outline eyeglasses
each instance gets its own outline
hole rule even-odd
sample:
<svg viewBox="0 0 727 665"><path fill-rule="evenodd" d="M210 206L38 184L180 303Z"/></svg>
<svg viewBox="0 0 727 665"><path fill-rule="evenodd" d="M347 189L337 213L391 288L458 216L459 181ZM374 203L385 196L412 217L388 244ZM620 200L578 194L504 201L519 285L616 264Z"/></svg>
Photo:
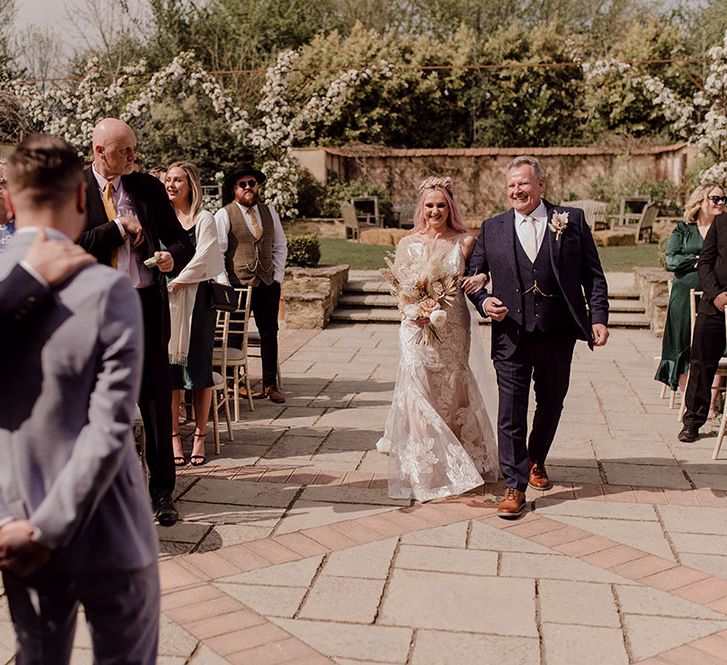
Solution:
<svg viewBox="0 0 727 665"><path fill-rule="evenodd" d="M707 197L715 205L722 204L724 205L727 204L727 196L722 196L712 195Z"/></svg>
<svg viewBox="0 0 727 665"><path fill-rule="evenodd" d="M252 189L257 185L257 181L253 178L249 179L244 179L240 180L236 183L236 187L243 188L248 187Z"/></svg>

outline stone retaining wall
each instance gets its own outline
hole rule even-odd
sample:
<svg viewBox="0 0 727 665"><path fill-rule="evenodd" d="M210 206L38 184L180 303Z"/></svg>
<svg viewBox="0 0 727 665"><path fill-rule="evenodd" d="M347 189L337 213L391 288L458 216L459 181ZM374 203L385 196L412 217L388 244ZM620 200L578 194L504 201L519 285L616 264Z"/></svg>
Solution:
<svg viewBox="0 0 727 665"><path fill-rule="evenodd" d="M336 266L323 266L312 268L286 268L285 275L282 286L282 294L285 324L287 328L306 329L324 329L337 304L339 296L348 280L349 265L338 265Z"/></svg>
<svg viewBox="0 0 727 665"><path fill-rule="evenodd" d="M661 335L664 329L668 299L668 284L672 277L671 273L662 269L635 267L634 271L636 283L646 314L650 321L650 328L656 335Z"/></svg>

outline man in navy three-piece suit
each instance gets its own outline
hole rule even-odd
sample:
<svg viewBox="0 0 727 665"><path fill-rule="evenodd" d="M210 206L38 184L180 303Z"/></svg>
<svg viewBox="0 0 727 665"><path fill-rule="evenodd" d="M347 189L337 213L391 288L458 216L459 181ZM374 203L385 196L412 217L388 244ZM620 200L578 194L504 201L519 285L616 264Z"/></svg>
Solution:
<svg viewBox="0 0 727 665"><path fill-rule="evenodd" d="M485 221L468 264L468 274L489 273L492 281L491 293L484 289L471 296L481 314L492 319L492 356L498 380L498 443L500 463L506 488L497 512L500 517L514 520L523 513L527 485L542 491L552 487L545 469L545 461L556 432L568 388L573 350L577 338L587 341L590 347L605 345L608 338L608 308L607 285L594 242L582 210L553 205L542 198L544 182L538 161L534 157L522 156L511 160L507 170L507 196L512 209ZM531 379L534 384L536 407L532 430L527 438L527 414Z"/></svg>

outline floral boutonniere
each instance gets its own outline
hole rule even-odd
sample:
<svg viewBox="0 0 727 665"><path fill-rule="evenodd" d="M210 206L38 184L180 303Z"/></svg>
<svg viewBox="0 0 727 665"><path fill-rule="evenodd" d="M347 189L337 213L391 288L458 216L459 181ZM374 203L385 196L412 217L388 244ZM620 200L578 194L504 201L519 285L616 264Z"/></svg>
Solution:
<svg viewBox="0 0 727 665"><path fill-rule="evenodd" d="M557 211L552 214L551 221L549 224L549 228L555 233L555 239L558 240L567 227L569 220L569 213L564 211Z"/></svg>

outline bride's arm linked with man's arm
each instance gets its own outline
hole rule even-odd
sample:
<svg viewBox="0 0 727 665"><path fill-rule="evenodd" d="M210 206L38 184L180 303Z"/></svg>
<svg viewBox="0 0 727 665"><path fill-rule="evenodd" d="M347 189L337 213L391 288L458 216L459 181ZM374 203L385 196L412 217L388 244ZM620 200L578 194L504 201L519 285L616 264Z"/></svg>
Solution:
<svg viewBox="0 0 727 665"><path fill-rule="evenodd" d="M489 317L494 321L502 321L507 315L509 310L500 299L490 294L486 287L490 280L489 276L490 270L484 245L484 234L480 233L468 258L463 283L482 275L486 278L484 284L479 288L472 290L465 287L464 291L483 317Z"/></svg>

